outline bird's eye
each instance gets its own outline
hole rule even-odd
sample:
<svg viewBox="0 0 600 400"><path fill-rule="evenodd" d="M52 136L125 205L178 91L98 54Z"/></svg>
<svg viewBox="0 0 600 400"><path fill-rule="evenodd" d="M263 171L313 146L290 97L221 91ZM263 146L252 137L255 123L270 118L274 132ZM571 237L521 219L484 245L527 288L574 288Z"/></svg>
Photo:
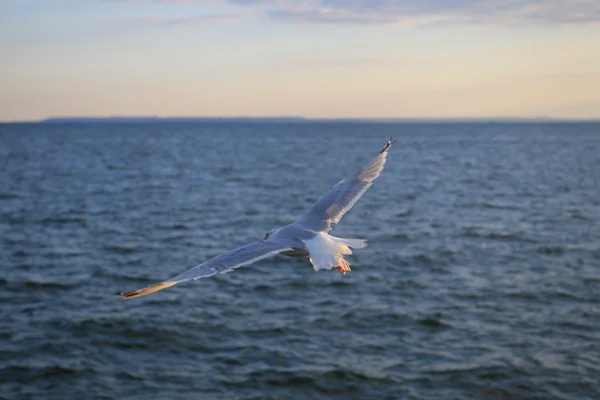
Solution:
<svg viewBox="0 0 600 400"><path fill-rule="evenodd" d="M270 236L270 232L267 232L264 236L260 241L263 241L269 238Z"/></svg>

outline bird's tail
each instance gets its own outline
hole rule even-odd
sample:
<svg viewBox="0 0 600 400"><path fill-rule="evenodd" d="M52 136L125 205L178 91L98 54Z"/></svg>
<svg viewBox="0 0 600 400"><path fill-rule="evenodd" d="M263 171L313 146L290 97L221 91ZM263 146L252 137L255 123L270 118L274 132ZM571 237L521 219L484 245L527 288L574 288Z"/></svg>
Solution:
<svg viewBox="0 0 600 400"><path fill-rule="evenodd" d="M350 264L343 257L343 255L352 254L351 248L364 248L366 245L366 240L360 239L353 239L339 238L325 234L318 234L313 238L305 242L307 248L309 253L310 260L315 270L324 269L336 269L344 273L350 270Z"/></svg>
<svg viewBox="0 0 600 400"><path fill-rule="evenodd" d="M331 236L334 238L334 239L346 246L350 248L357 249L359 249L367 247L367 241L366 239L346 238L339 238Z"/></svg>

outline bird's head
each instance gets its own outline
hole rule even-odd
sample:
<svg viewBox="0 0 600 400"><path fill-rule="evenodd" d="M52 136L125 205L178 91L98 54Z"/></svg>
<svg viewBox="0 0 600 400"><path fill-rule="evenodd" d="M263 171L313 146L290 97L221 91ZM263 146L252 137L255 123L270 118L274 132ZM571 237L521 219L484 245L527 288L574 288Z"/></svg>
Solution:
<svg viewBox="0 0 600 400"><path fill-rule="evenodd" d="M268 231L260 241L264 241L268 239L280 230L278 229L273 229L269 231Z"/></svg>

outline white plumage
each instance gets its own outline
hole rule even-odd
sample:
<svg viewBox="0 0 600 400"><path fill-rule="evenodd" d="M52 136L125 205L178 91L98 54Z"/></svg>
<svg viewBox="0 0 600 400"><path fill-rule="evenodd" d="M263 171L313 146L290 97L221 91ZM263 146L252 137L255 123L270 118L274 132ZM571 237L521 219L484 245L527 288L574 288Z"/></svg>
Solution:
<svg viewBox="0 0 600 400"><path fill-rule="evenodd" d="M339 267L340 272L344 273L350 270L350 264L342 256L352 254L351 248L359 249L366 247L366 240L362 239L356 239L338 238L325 233L319 233L311 239L304 241L306 249L308 250L310 260L315 270L326 269L337 269Z"/></svg>

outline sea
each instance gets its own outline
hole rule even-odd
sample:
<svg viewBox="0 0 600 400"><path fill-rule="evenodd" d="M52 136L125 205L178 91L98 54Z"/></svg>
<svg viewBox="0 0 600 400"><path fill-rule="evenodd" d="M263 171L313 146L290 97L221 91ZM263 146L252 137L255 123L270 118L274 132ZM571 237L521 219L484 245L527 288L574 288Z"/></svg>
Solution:
<svg viewBox="0 0 600 400"><path fill-rule="evenodd" d="M600 123L441 122L430 123L335 121L221 121L201 122L32 123L0 124L0 399L18 399L600 399ZM314 271L308 260L276 256L226 274L181 284L148 296L125 301L114 293L136 289L174 276L214 256L260 238L269 230L295 221L330 187L370 161L393 135L396 140L381 176L332 231L335 236L368 239L369 246L348 257L353 272Z"/></svg>

